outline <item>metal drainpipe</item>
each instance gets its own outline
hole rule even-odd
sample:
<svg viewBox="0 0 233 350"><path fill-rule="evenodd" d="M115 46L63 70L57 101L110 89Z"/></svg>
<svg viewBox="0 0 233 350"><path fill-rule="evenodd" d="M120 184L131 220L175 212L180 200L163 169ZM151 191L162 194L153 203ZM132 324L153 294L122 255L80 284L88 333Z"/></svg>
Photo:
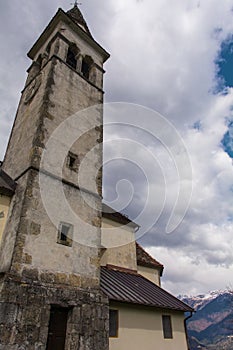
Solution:
<svg viewBox="0 0 233 350"><path fill-rule="evenodd" d="M189 341L187 330L187 320L191 318L193 315L193 313L196 311L190 311L190 315L184 319L184 325L186 338L188 349L189 350L190 350Z"/></svg>

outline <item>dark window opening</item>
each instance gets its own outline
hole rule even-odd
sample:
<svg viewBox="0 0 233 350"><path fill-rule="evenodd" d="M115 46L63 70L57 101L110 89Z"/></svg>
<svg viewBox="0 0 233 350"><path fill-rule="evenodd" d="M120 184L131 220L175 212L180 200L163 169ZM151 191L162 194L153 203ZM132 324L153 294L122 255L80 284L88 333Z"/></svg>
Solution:
<svg viewBox="0 0 233 350"><path fill-rule="evenodd" d="M72 168L74 167L76 158L71 156L69 158L69 167Z"/></svg>
<svg viewBox="0 0 233 350"><path fill-rule="evenodd" d="M90 56L86 56L85 58L84 56L82 63L81 72L86 79L90 79L89 78L91 67L93 63L93 61L91 57Z"/></svg>
<svg viewBox="0 0 233 350"><path fill-rule="evenodd" d="M71 224L65 223L60 223L58 233L58 237L57 241L60 245L61 244L69 246L72 246L73 227Z"/></svg>
<svg viewBox="0 0 233 350"><path fill-rule="evenodd" d="M89 79L89 71L90 69L88 64L84 61L82 63L82 70L81 68L82 73L85 78Z"/></svg>
<svg viewBox="0 0 233 350"><path fill-rule="evenodd" d="M67 160L67 166L72 170L77 170L78 166L78 156L73 153L69 152Z"/></svg>
<svg viewBox="0 0 233 350"><path fill-rule="evenodd" d="M48 336L47 345L46 350L64 350L65 348L66 332L67 326L67 322L69 309L65 308L55 307L52 306L51 308L49 325Z"/></svg>
<svg viewBox="0 0 233 350"><path fill-rule="evenodd" d="M76 55L72 49L70 47L68 50L67 56L66 63L73 68L76 69L77 66L77 62Z"/></svg>
<svg viewBox="0 0 233 350"><path fill-rule="evenodd" d="M114 310L110 309L109 312L109 337L118 337L118 310Z"/></svg>
<svg viewBox="0 0 233 350"><path fill-rule="evenodd" d="M164 338L167 339L171 339L173 338L172 325L171 320L171 316L169 315L163 315L162 318L163 330Z"/></svg>

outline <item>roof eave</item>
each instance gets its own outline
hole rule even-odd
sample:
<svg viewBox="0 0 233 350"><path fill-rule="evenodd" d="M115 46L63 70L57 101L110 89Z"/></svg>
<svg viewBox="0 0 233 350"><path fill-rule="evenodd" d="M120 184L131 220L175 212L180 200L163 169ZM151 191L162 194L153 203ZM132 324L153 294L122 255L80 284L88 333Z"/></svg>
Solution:
<svg viewBox="0 0 233 350"><path fill-rule="evenodd" d="M102 203L102 217L106 219L111 220L118 223L131 227L138 230L140 227L138 224L131 220L125 215L117 211L106 204L104 203Z"/></svg>
<svg viewBox="0 0 233 350"><path fill-rule="evenodd" d="M135 229L139 228L139 225L138 225L129 219L125 217L122 214L122 218L119 218L119 216L114 216L114 213L104 213L103 211L102 216L102 217L108 220L110 220L123 225L126 225ZM119 212L118 214L120 214Z"/></svg>
<svg viewBox="0 0 233 350"><path fill-rule="evenodd" d="M116 298L109 298L110 301L117 303L132 305L136 305L150 308L154 308L160 310L168 310L178 312L183 312L181 313L188 312L194 312L194 309L190 307L187 304L187 308L174 308L166 306L159 306L155 304L149 304L145 303L124 301Z"/></svg>
<svg viewBox="0 0 233 350"><path fill-rule="evenodd" d="M7 197L12 197L14 194L16 189L17 183L4 171L3 171L0 166L0 177L2 181L1 180L0 189L0 195L9 196Z"/></svg>
<svg viewBox="0 0 233 350"><path fill-rule="evenodd" d="M103 62L105 62L110 56L110 54L102 47L87 33L77 24L60 8L59 8L57 12L48 25L42 33L38 39L32 47L27 54L29 58L33 60L35 57L37 53L44 43L50 36L56 27L58 23L62 20L71 26L71 28L83 38L94 48L101 54L103 58Z"/></svg>
<svg viewBox="0 0 233 350"><path fill-rule="evenodd" d="M13 196L15 192L12 190L2 187L0 187L0 195L8 197L13 197Z"/></svg>

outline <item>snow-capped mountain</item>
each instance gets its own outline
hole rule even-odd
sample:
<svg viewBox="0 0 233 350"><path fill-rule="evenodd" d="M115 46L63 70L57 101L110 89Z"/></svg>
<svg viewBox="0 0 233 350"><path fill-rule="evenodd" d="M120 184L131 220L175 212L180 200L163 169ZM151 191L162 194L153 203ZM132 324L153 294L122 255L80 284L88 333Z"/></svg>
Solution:
<svg viewBox="0 0 233 350"><path fill-rule="evenodd" d="M206 294L201 294L196 296L180 295L177 298L183 301L195 309L195 311L199 310L202 308L211 301L222 295L225 296L229 294L231 295L233 294L233 290L226 289L226 290L215 291L211 291Z"/></svg>
<svg viewBox="0 0 233 350"><path fill-rule="evenodd" d="M196 312L191 319L188 320L188 332L190 340L190 344L191 350L202 349L209 349L216 350L218 349L233 350L233 291L229 290L224 290L222 291L214 291L207 294L200 295L189 297L191 296L179 296L180 299L194 308Z"/></svg>

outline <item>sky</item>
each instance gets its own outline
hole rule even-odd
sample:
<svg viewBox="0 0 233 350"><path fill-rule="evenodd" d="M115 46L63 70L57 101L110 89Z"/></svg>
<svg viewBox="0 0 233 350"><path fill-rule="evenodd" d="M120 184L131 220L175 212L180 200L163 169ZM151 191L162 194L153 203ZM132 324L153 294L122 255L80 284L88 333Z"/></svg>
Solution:
<svg viewBox="0 0 233 350"><path fill-rule="evenodd" d="M150 226L140 239L140 243L159 261L165 265L162 286L175 294L185 294L192 295L233 286L233 181L232 168L233 146L233 57L233 0L177 0L172 2L167 0L83 0L81 10L95 39L112 55L105 65L105 102L122 102L134 117L134 124L141 127L122 126L123 121L118 119L118 125L107 126L105 130L105 158L114 159L106 164L104 175L104 194L106 202L111 204L119 194L123 196L121 203L127 203L122 211L142 226L149 222ZM25 55L60 6L66 11L72 6L68 0L54 0L13 0L6 2L0 1L0 113L1 117L0 140L0 159L4 154L20 96L26 77L26 71L31 62ZM185 200L178 203L176 209L181 222L170 234L165 231L181 187ZM157 116L171 132L164 143L160 143L159 124L153 124ZM178 150L174 159L171 154L178 141L185 145L186 158L181 157ZM146 207L143 217L139 219L139 213ZM116 140L122 140L116 148ZM151 196L147 203L148 190ZM123 158L127 148L127 159ZM135 142L140 146L136 150ZM192 167L192 176L188 171Z"/></svg>

